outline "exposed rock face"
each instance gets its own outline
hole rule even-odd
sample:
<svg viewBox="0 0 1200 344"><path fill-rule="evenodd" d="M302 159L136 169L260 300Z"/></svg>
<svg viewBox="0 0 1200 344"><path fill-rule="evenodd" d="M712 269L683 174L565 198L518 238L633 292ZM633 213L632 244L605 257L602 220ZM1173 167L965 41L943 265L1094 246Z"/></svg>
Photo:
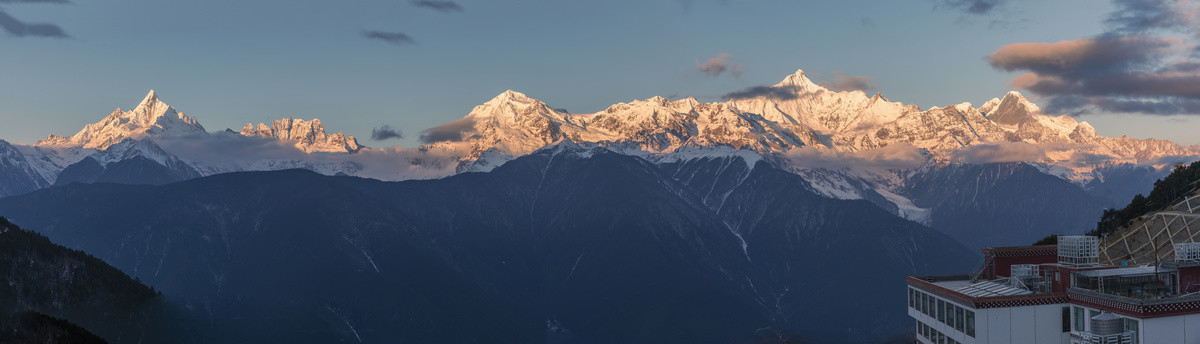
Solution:
<svg viewBox="0 0 1200 344"><path fill-rule="evenodd" d="M245 136L255 136L275 138L287 142L294 142L295 147L307 153L318 152L331 152L350 153L355 152L362 148L358 143L355 137L351 135L346 135L340 132L330 135L326 133L325 129L319 119L308 121L292 118L285 118L278 120L272 121L270 126L262 123L255 125L247 123L239 133Z"/></svg>

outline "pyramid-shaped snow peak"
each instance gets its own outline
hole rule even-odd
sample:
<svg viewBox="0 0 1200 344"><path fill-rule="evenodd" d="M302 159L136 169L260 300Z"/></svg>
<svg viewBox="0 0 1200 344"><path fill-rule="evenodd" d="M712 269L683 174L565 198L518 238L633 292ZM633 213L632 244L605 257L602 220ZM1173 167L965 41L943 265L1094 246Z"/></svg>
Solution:
<svg viewBox="0 0 1200 344"><path fill-rule="evenodd" d="M795 93L808 93L821 91L826 89L815 83L807 77L806 73L802 70L798 70L794 73L787 76L780 82L773 87L779 88L784 87L792 89Z"/></svg>
<svg viewBox="0 0 1200 344"><path fill-rule="evenodd" d="M1020 93L1016 91L1010 91L1001 99L997 102L991 101L980 110L986 110L985 115L992 121L999 124L1010 125L1017 125L1021 123L1033 119L1032 115L1042 112L1039 107L1028 100ZM988 106L995 103L994 107Z"/></svg>
<svg viewBox="0 0 1200 344"><path fill-rule="evenodd" d="M169 105L161 101L157 93L152 89L132 111L122 111L120 107L98 122L86 125L81 131L68 138L52 136L38 144L70 145L103 150L128 138L138 139L148 137L201 135L206 134L205 129L194 119L176 110Z"/></svg>

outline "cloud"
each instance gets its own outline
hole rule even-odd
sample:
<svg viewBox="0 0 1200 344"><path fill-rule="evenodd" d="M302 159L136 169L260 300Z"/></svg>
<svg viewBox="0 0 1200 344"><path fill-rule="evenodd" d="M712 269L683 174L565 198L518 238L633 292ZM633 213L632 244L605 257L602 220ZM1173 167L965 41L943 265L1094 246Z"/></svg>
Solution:
<svg viewBox="0 0 1200 344"><path fill-rule="evenodd" d="M728 93L720 97L727 100L736 100L758 98L762 97L774 100L789 100L798 98L800 94L799 89L791 86L755 86Z"/></svg>
<svg viewBox="0 0 1200 344"><path fill-rule="evenodd" d="M363 31L361 35L366 38L381 40L395 45L412 44L416 42L409 35L399 32L375 31Z"/></svg>
<svg viewBox="0 0 1200 344"><path fill-rule="evenodd" d="M684 12L689 12L697 0L675 0L680 6ZM716 0L715 3L722 5L729 5L731 0Z"/></svg>
<svg viewBox="0 0 1200 344"><path fill-rule="evenodd" d="M59 26L53 24L41 23L27 24L9 15L0 9L0 28L9 34L18 37L24 37L28 36L33 37L60 38L70 38Z"/></svg>
<svg viewBox="0 0 1200 344"><path fill-rule="evenodd" d="M961 162L971 164L1011 162L1035 162L1040 161L1046 158L1046 150L1040 146L1027 143L1017 142L1015 143L979 144L968 146L961 150L955 153L954 158Z"/></svg>
<svg viewBox="0 0 1200 344"><path fill-rule="evenodd" d="M936 8L947 8L964 12L965 13L975 15L984 15L992 12L1003 4L1006 0L932 0Z"/></svg>
<svg viewBox="0 0 1200 344"><path fill-rule="evenodd" d="M403 138L404 136L401 130L392 128L390 125L384 125L372 129L371 138L376 141L381 141L391 139L396 139Z"/></svg>
<svg viewBox="0 0 1200 344"><path fill-rule="evenodd" d="M987 23L987 29L1004 29L1020 23L1031 22L1032 20L1025 17L1021 10L1008 6L1012 0L930 0L933 4L934 10L946 10L961 13L961 17L954 23L962 25L973 25L982 21Z"/></svg>
<svg viewBox="0 0 1200 344"><path fill-rule="evenodd" d="M861 27L865 28L874 29L878 28L873 19L863 16L865 17L860 17L860 23Z"/></svg>
<svg viewBox="0 0 1200 344"><path fill-rule="evenodd" d="M735 64L729 61L733 56L733 55L726 53L718 53L715 57L708 59L706 62L702 63L697 59L696 64L699 71L711 77L717 77L728 71L736 78L741 78L743 72L743 68L740 64Z"/></svg>
<svg viewBox="0 0 1200 344"><path fill-rule="evenodd" d="M786 154L793 166L804 169L866 169L870 170L893 169L909 169L918 167L926 161L927 157L922 150L908 143L895 143L887 146L875 149L855 152L837 151L822 147L805 146L791 149Z"/></svg>
<svg viewBox="0 0 1200 344"><path fill-rule="evenodd" d="M67 0L0 0L0 4L4 4L27 3L45 3L64 4L71 3Z"/></svg>
<svg viewBox="0 0 1200 344"><path fill-rule="evenodd" d="M425 0L414 0L411 2L414 6L431 9L442 12L461 12L465 10L457 3L453 1Z"/></svg>
<svg viewBox="0 0 1200 344"><path fill-rule="evenodd" d="M250 166L260 169L315 168L324 173L343 172L347 171L359 176L384 180L424 179L445 177L454 174L458 165L458 153L444 149L408 149L399 147L373 148L366 147L352 154L315 152L306 153L296 148L293 142L281 141L273 138L242 135L229 131L210 134L202 134L179 137L160 137L153 139L160 147L184 160L195 161L207 166L237 170Z"/></svg>
<svg viewBox="0 0 1200 344"><path fill-rule="evenodd" d="M469 118L464 118L450 122L422 131L419 137L420 142L428 144L431 143L447 141L461 141L467 133L474 131L475 121Z"/></svg>
<svg viewBox="0 0 1200 344"><path fill-rule="evenodd" d="M1177 30L1181 29L1185 30L1194 29L1197 23L1197 7L1189 0L1111 0L1117 9L1104 22L1111 27L1106 34L1123 35L1137 34L1159 29Z"/></svg>
<svg viewBox="0 0 1200 344"><path fill-rule="evenodd" d="M820 82L819 85L828 89L835 91L851 91L856 90L869 91L876 88L873 77L859 76L849 76L843 75L841 70L836 70L832 72L834 78L827 82Z"/></svg>
<svg viewBox="0 0 1200 344"><path fill-rule="evenodd" d="M174 137L156 137L153 141L165 150L186 160L206 162L213 164L224 164L240 162L250 162L268 160L298 160L305 159L306 153L298 149L294 145L273 138L257 136L245 136L238 133L225 131L211 134L203 134Z"/></svg>
<svg viewBox="0 0 1200 344"><path fill-rule="evenodd" d="M1178 39L1138 35L1140 36L1088 38L1052 43L1015 43L1004 46L987 56L989 63L995 68L1007 71L1027 70L1039 74L1075 78L1119 72L1157 61L1163 55L1180 46L1183 42Z"/></svg>
<svg viewBox="0 0 1200 344"><path fill-rule="evenodd" d="M1079 167L1098 166L1112 161L1115 158L1105 155L1086 152L1075 152L1070 155L1067 161L1063 162L1069 166L1074 167Z"/></svg>
<svg viewBox="0 0 1200 344"><path fill-rule="evenodd" d="M1103 112L1161 114L1200 114L1200 62L1197 47L1200 36L1200 7L1193 1L1141 0L1113 0L1116 9L1105 21L1108 30L1096 36L1053 43L1015 43L1003 46L986 57L994 68L1010 72L1025 72L1009 81L1011 86L1048 98L1047 112L1082 114L1098 111Z"/></svg>

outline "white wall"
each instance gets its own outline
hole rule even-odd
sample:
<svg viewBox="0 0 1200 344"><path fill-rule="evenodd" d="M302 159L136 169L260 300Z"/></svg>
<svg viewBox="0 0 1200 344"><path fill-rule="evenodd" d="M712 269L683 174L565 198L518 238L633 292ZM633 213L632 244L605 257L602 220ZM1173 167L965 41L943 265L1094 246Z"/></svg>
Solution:
<svg viewBox="0 0 1200 344"><path fill-rule="evenodd" d="M964 344L1063 344L1067 335L1062 332L1061 309L1065 304L983 309L974 310L961 304L942 299L958 306L975 312L976 323L975 338L970 337L940 322L935 318L926 316L918 310L909 309L909 315L953 339ZM1196 322L1200 325L1200 317Z"/></svg>
<svg viewBox="0 0 1200 344"><path fill-rule="evenodd" d="M1012 330L1011 323L1011 308L994 308L988 310L988 337L978 343L997 344L1012 344L1011 335Z"/></svg>
<svg viewBox="0 0 1200 344"><path fill-rule="evenodd" d="M1142 320L1141 327L1142 332L1140 333L1142 340L1140 343L1147 344L1155 344L1159 343L1170 344L1185 344L1200 343L1200 314L1191 314L1187 315L1146 319Z"/></svg>
<svg viewBox="0 0 1200 344"><path fill-rule="evenodd" d="M1200 315L1191 315L1184 318L1185 330L1184 337L1186 343L1200 343Z"/></svg>
<svg viewBox="0 0 1200 344"><path fill-rule="evenodd" d="M1064 335L1062 328L1061 309L1065 304L1045 305L986 309L987 324L976 324L981 327L986 326L984 331L977 330L978 341L975 343L998 344L1063 344Z"/></svg>

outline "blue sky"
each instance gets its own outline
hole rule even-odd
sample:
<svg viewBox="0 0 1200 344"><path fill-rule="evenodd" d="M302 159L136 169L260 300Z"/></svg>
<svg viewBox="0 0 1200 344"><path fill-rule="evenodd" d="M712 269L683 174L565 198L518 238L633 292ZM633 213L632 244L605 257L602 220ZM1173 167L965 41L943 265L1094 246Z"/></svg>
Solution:
<svg viewBox="0 0 1200 344"><path fill-rule="evenodd" d="M714 102L721 94L756 85L773 84L799 68L829 78L836 69L847 75L873 77L878 91L892 100L928 107L968 101L978 105L1011 89L1008 81L1022 72L997 70L987 57L1005 45L1020 42L1056 42L1100 35L1113 4L1094 0L1008 0L986 14L974 14L928 0L773 1L763 0L457 1L463 11L438 11L416 6L406 0L298 1L224 0L197 1L77 0L67 4L0 3L1 11L27 24L46 23L58 25L70 38L20 37L0 32L0 139L30 144L50 133L71 134L119 107L128 109L154 88L163 99L215 131L284 117L321 118L327 129L354 134L368 146L416 146L419 131L462 117L473 107L510 88L573 112L595 112L615 103L661 95L693 96ZM1185 144L1200 144L1200 122L1194 115L1088 114L1080 115L1105 135L1166 138ZM745 71L739 79L727 73L712 78L698 71L695 64L725 52ZM407 138L380 142L368 139L371 129L384 124L403 129ZM414 42L397 44L362 37L365 30L405 33Z"/></svg>

